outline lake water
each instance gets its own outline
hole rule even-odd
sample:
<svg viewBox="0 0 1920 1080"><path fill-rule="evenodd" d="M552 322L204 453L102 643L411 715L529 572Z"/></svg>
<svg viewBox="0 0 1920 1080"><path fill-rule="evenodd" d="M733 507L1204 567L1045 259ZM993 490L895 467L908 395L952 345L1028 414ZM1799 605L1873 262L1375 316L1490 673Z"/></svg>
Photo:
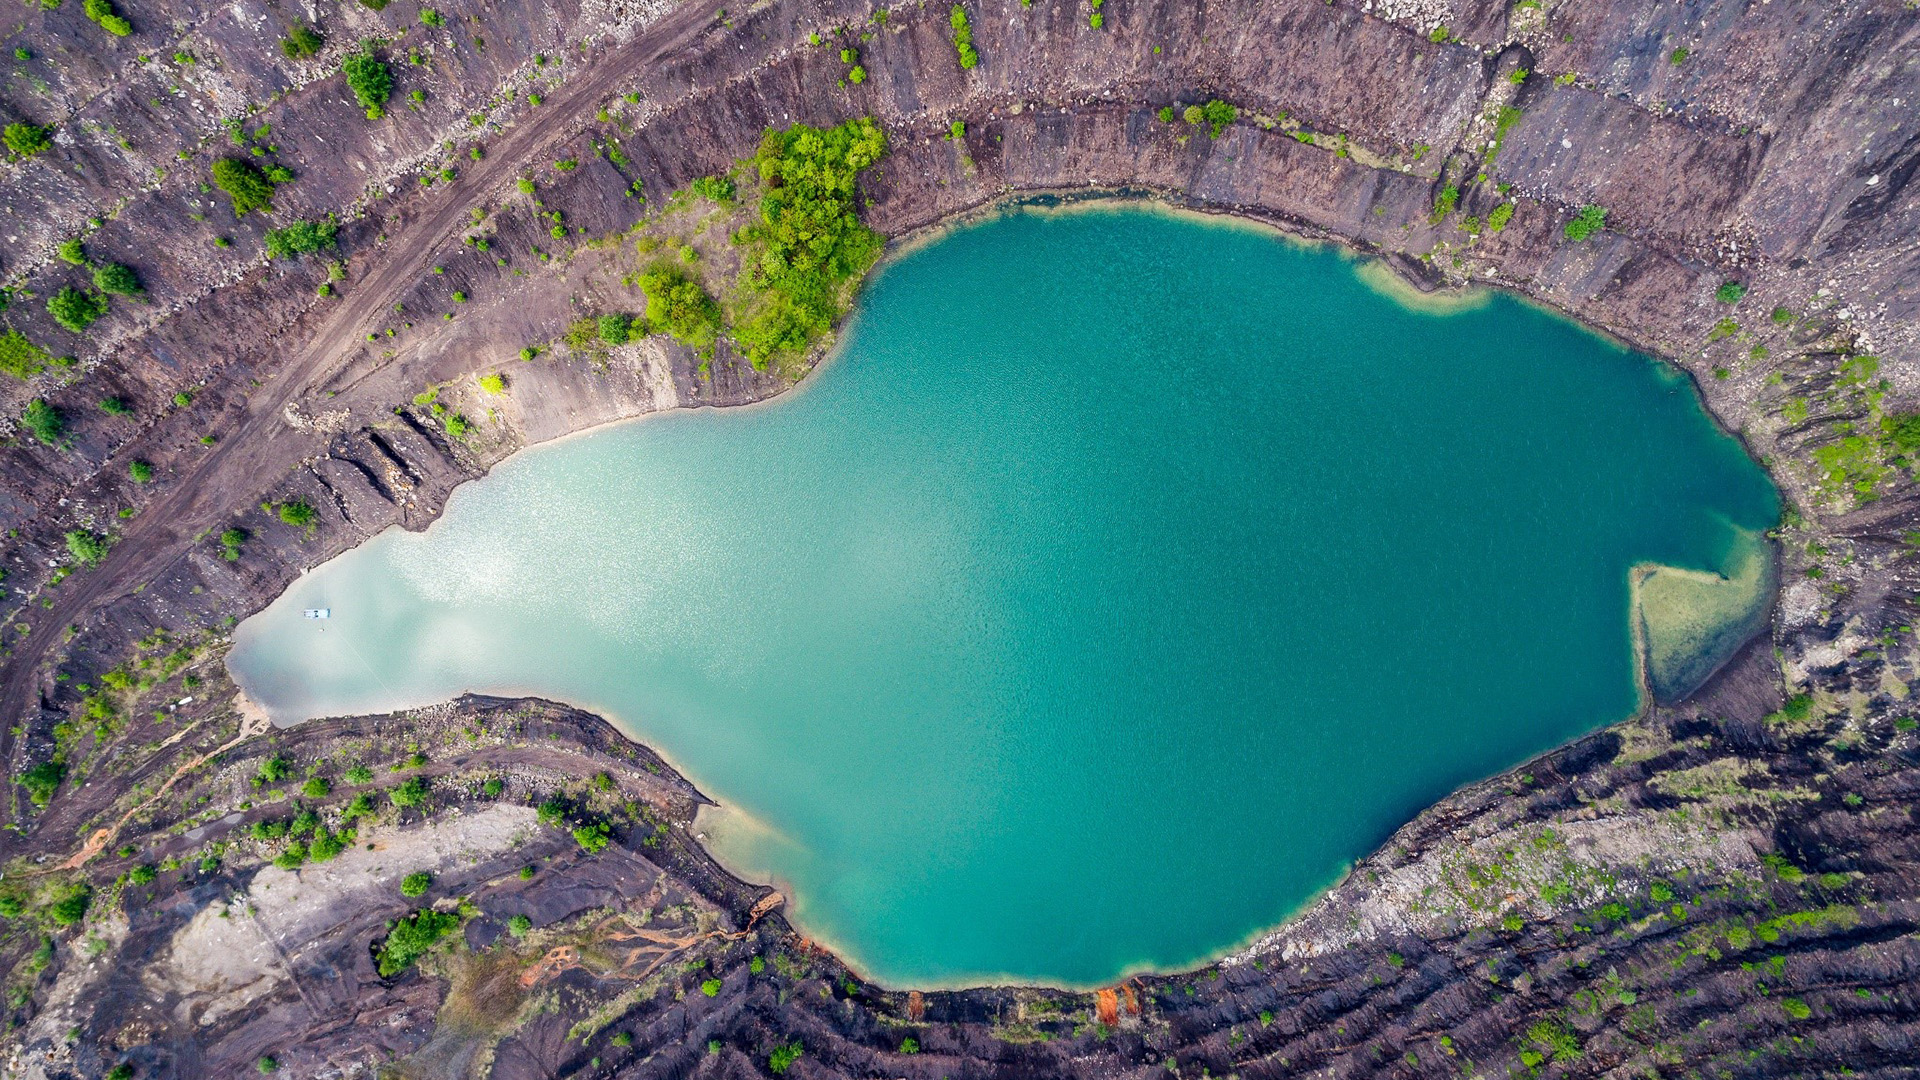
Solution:
<svg viewBox="0 0 1920 1080"><path fill-rule="evenodd" d="M229 665L247 692L282 721L433 703L463 691L540 694L605 711L728 807L702 823L729 865L790 888L797 925L869 975L897 986L940 987L999 977L1083 985L1196 962L1284 919L1421 809L1455 788L1632 713L1640 703L1632 581L1650 564L1647 639L1669 692L1703 676L1753 626L1769 592L1775 492L1761 471L1708 420L1686 380L1641 356L1501 295L1433 311L1391 300L1347 256L1246 228L1136 207L1011 212L916 247L874 277L836 355L799 390L761 407L666 414L524 452L461 491L427 534L391 531L313 571L239 629Z"/></svg>

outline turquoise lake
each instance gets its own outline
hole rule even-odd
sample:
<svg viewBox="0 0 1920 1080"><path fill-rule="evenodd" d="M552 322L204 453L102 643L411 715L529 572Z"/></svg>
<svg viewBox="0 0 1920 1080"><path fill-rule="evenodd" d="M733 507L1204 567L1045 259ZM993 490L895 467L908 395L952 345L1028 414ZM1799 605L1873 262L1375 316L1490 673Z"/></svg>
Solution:
<svg viewBox="0 0 1920 1080"><path fill-rule="evenodd" d="M1351 257L1258 230L1140 207L1008 212L915 246L876 273L831 360L790 395L758 407L663 414L524 452L460 491L426 534L388 533L314 570L238 629L229 665L247 693L282 722L432 703L464 691L538 694L601 710L673 761L727 810L701 822L729 866L788 888L792 919L867 975L895 986L942 987L1002 978L1081 985L1198 962L1286 919L1417 812L1452 790L1633 712L1641 704L1637 640L1658 648L1655 683L1672 693L1705 675L1765 612L1778 496L1763 473L1705 414L1687 380L1652 360L1500 294L1436 311L1390 298ZM1633 603L1636 567L1654 566L1646 600ZM330 606L325 632L300 609Z"/></svg>

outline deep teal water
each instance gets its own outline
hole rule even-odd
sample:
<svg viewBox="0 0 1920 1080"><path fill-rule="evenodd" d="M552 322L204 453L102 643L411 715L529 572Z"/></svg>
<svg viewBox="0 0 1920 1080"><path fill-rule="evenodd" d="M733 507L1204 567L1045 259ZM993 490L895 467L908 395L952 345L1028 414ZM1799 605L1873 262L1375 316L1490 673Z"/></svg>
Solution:
<svg viewBox="0 0 1920 1080"><path fill-rule="evenodd" d="M874 279L835 359L797 392L760 408L668 414L525 452L457 493L445 517L423 536L392 532L311 572L239 630L230 665L247 692L284 720L427 703L464 691L539 693L606 710L738 813L713 825L726 858L791 883L798 924L872 976L900 985L952 985L994 975L1087 985L1141 966L1183 966L1279 922L1432 800L1637 708L1627 573L1640 560L1718 571L1739 534L1774 522L1777 498L1761 471L1707 419L1687 383L1648 359L1504 297L1445 316L1408 309L1366 287L1348 258L1255 231L1136 209L1006 214L903 255ZM325 631L298 612L330 605Z"/></svg>

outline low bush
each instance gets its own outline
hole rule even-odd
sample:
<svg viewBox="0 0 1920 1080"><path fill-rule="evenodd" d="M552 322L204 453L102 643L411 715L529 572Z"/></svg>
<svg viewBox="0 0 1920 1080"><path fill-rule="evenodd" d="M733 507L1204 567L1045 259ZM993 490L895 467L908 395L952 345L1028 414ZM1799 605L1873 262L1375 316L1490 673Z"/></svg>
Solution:
<svg viewBox="0 0 1920 1080"><path fill-rule="evenodd" d="M84 528L66 531L64 538L67 549L76 562L89 567L98 566L107 557L111 544L110 540Z"/></svg>
<svg viewBox="0 0 1920 1080"><path fill-rule="evenodd" d="M275 508L277 517L282 523L301 528L311 527L317 519L317 510L303 499L296 498L282 503Z"/></svg>
<svg viewBox="0 0 1920 1080"><path fill-rule="evenodd" d="M93 280L95 288L104 294L120 295L132 297L144 297L144 290L136 273L131 267L117 263L103 263L93 269Z"/></svg>
<svg viewBox="0 0 1920 1080"><path fill-rule="evenodd" d="M133 28L127 20L116 13L111 0L84 0L83 10L87 18L95 22L114 36L121 37L129 36Z"/></svg>
<svg viewBox="0 0 1920 1080"><path fill-rule="evenodd" d="M225 561L236 562L241 556L243 546L249 535L244 529L233 527L224 531L219 538L222 550L222 557ZM325 780L319 780L318 783L324 784ZM314 781L309 781L310 787Z"/></svg>
<svg viewBox="0 0 1920 1080"><path fill-rule="evenodd" d="M416 898L426 893L431 886L433 878L428 871L417 871L404 876L399 887L403 896L410 898Z"/></svg>
<svg viewBox="0 0 1920 1080"><path fill-rule="evenodd" d="M370 119L380 119L384 114L384 107L391 95L393 81L388 65L371 54L371 43L363 43L360 50L349 54L342 59L342 69L349 88Z"/></svg>
<svg viewBox="0 0 1920 1080"><path fill-rule="evenodd" d="M84 266L88 263L81 238L74 237L60 243L56 250L56 256L63 261L74 266Z"/></svg>
<svg viewBox="0 0 1920 1080"><path fill-rule="evenodd" d="M303 59L316 55L324 45L324 39L315 28L305 24L296 24L289 31L287 37L281 40L280 45L283 54L290 59Z"/></svg>
<svg viewBox="0 0 1920 1080"><path fill-rule="evenodd" d="M128 465L130 478L137 483L148 483L152 481L154 474L154 467L149 463L142 460L134 460Z"/></svg>
<svg viewBox="0 0 1920 1080"><path fill-rule="evenodd" d="M617 346L627 344L631 339L631 331L634 320L632 316L620 313L611 313L600 316L597 322L597 331L599 339L608 344Z"/></svg>
<svg viewBox="0 0 1920 1080"><path fill-rule="evenodd" d="M723 205L731 204L736 195L736 186L731 178L724 176L702 176L689 183L689 190L695 195Z"/></svg>
<svg viewBox="0 0 1920 1080"><path fill-rule="evenodd" d="M509 918L507 922L507 931L516 938L524 937L532 928L531 919L522 913Z"/></svg>
<svg viewBox="0 0 1920 1080"><path fill-rule="evenodd" d="M950 11L950 23L954 36L954 41L961 69L970 70L978 64L978 55L972 43L971 27L965 9L959 4L954 4Z"/></svg>
<svg viewBox="0 0 1920 1080"><path fill-rule="evenodd" d="M44 807L48 804L66 775L66 768L63 762L56 759L33 765L22 774L21 781L34 805Z"/></svg>
<svg viewBox="0 0 1920 1080"><path fill-rule="evenodd" d="M57 449L65 449L67 425L63 414L43 398L34 398L27 403L21 418L22 427L39 441Z"/></svg>
<svg viewBox="0 0 1920 1080"><path fill-rule="evenodd" d="M459 926L461 920L454 914L422 909L396 921L376 951L377 969L382 978L390 978L410 968L440 940Z"/></svg>
<svg viewBox="0 0 1920 1080"><path fill-rule="evenodd" d="M51 363L52 357L46 350L33 342L18 330L8 329L4 334L0 334L0 371L24 380L44 370Z"/></svg>
<svg viewBox="0 0 1920 1080"><path fill-rule="evenodd" d="M1715 297L1718 302L1724 304L1736 304L1745 296L1747 289L1743 284L1733 281L1726 281L1716 290Z"/></svg>
<svg viewBox="0 0 1920 1080"><path fill-rule="evenodd" d="M719 306L703 287L683 270L670 264L662 264L647 271L640 279L640 287L647 297L646 322L648 331L668 334L702 352L712 347L722 326Z"/></svg>
<svg viewBox="0 0 1920 1080"><path fill-rule="evenodd" d="M52 146L52 128L23 122L16 122L7 125L0 134L10 154L18 158L27 158L42 152Z"/></svg>
<svg viewBox="0 0 1920 1080"><path fill-rule="evenodd" d="M54 925L61 927L71 926L84 919L89 909L93 895L92 887L83 883L71 887L58 899L48 906L47 913Z"/></svg>
<svg viewBox="0 0 1920 1080"><path fill-rule="evenodd" d="M268 231L264 238L266 253L273 258L289 258L336 247L338 226L330 221L297 221L285 227Z"/></svg>
<svg viewBox="0 0 1920 1080"><path fill-rule="evenodd" d="M428 781L423 777L416 776L410 778L390 791L390 799L396 806L405 808L418 806L425 802L429 789Z"/></svg>
<svg viewBox="0 0 1920 1080"><path fill-rule="evenodd" d="M84 334L107 310L107 302L104 297L69 286L63 287L47 301L46 309L56 322L69 331L78 334Z"/></svg>
<svg viewBox="0 0 1920 1080"><path fill-rule="evenodd" d="M1567 239L1574 242L1581 242L1605 228L1606 209L1597 205L1589 204L1584 206L1572 220L1568 222L1564 229L1564 234Z"/></svg>
<svg viewBox="0 0 1920 1080"><path fill-rule="evenodd" d="M237 158L219 158L211 164L211 178L214 186L230 196L234 215L239 218L254 210L271 210L275 184L267 175L250 163Z"/></svg>

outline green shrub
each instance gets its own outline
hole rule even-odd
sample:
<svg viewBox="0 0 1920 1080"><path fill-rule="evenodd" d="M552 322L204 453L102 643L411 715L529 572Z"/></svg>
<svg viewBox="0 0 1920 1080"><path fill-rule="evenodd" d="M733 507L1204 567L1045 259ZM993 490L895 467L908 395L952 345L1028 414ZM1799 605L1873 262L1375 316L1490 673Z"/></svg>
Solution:
<svg viewBox="0 0 1920 1080"><path fill-rule="evenodd" d="M396 922L376 952L378 972L384 978L389 978L408 969L437 942L459 926L460 918L453 914L421 909Z"/></svg>
<svg viewBox="0 0 1920 1080"><path fill-rule="evenodd" d="M0 370L24 380L44 370L52 361L51 355L43 348L34 343L18 330L8 329L0 338Z"/></svg>
<svg viewBox="0 0 1920 1080"><path fill-rule="evenodd" d="M1715 297L1718 302L1724 304L1736 304L1743 298L1747 290L1744 285L1734 281L1727 281L1716 290Z"/></svg>
<svg viewBox="0 0 1920 1080"><path fill-rule="evenodd" d="M272 861L274 866L284 870L295 870L302 866L308 861L310 852L306 843L300 840L294 840L278 855Z"/></svg>
<svg viewBox="0 0 1920 1080"><path fill-rule="evenodd" d="M571 833L581 848L590 854L596 854L605 848L610 841L611 829L605 822L593 822L576 826Z"/></svg>
<svg viewBox="0 0 1920 1080"><path fill-rule="evenodd" d="M47 301L46 310L62 327L76 334L84 334L92 324L106 313L107 303L104 297L86 292L69 285L63 287Z"/></svg>
<svg viewBox="0 0 1920 1080"><path fill-rule="evenodd" d="M35 398L29 401L22 414L21 422L24 429L42 443L60 450L65 447L67 425L64 415L56 408L41 398Z"/></svg>
<svg viewBox="0 0 1920 1080"><path fill-rule="evenodd" d="M532 928L531 918L523 914L518 914L509 918L507 922L507 931L516 938L524 937Z"/></svg>
<svg viewBox="0 0 1920 1080"><path fill-rule="evenodd" d="M90 567L98 566L107 557L111 544L108 539L85 529L75 529L67 531L64 537L66 546L70 554L79 564Z"/></svg>
<svg viewBox="0 0 1920 1080"><path fill-rule="evenodd" d="M1489 214L1487 220L1487 228L1496 233L1501 232L1509 223L1515 211L1517 204L1512 202L1508 202L1495 207Z"/></svg>
<svg viewBox="0 0 1920 1080"><path fill-rule="evenodd" d="M323 862L328 861L345 851L352 841L352 833L349 829L345 835L336 834L325 828L321 828L316 831L308 852L310 859L315 862Z"/></svg>
<svg viewBox="0 0 1920 1080"><path fill-rule="evenodd" d="M784 1074L803 1054L803 1046L801 1042L797 1041L778 1047L769 1055L769 1069L776 1074Z"/></svg>
<svg viewBox="0 0 1920 1080"><path fill-rule="evenodd" d="M130 869L127 874L128 883L136 886L149 884L157 879L157 869L151 864L141 864Z"/></svg>
<svg viewBox="0 0 1920 1080"><path fill-rule="evenodd" d="M355 765L348 769L344 775L348 783L358 786L366 784L372 781L374 777L372 771L364 765Z"/></svg>
<svg viewBox="0 0 1920 1080"><path fill-rule="evenodd" d="M242 548L249 535L244 529L233 527L223 531L219 539L222 549L222 556L225 561L233 562L238 561L242 553ZM309 781L309 788L315 783L325 784L325 780Z"/></svg>
<svg viewBox="0 0 1920 1080"><path fill-rule="evenodd" d="M1568 222L1564 229L1564 234L1567 239L1574 242L1580 242L1605 228L1605 219L1608 212L1605 208L1591 204L1584 206L1572 220Z"/></svg>
<svg viewBox="0 0 1920 1080"><path fill-rule="evenodd" d="M104 1080L134 1080L135 1072L133 1065L128 1062L120 1062L104 1074Z"/></svg>
<svg viewBox="0 0 1920 1080"><path fill-rule="evenodd" d="M142 460L134 460L128 465L130 478L137 483L149 483L154 477L154 467L149 463Z"/></svg>
<svg viewBox="0 0 1920 1080"><path fill-rule="evenodd" d="M48 804L66 775L66 768L63 762L56 759L33 765L22 774L21 781L34 805L44 807Z"/></svg>
<svg viewBox="0 0 1920 1080"><path fill-rule="evenodd" d="M111 0L84 0L83 10L86 17L95 22L114 36L124 37L131 33L132 28L128 21L116 13Z"/></svg>
<svg viewBox="0 0 1920 1080"><path fill-rule="evenodd" d="M491 395L499 395L505 393L506 387L504 376L500 373L494 372L480 377L477 381L482 390Z"/></svg>
<svg viewBox="0 0 1920 1080"><path fill-rule="evenodd" d="M1199 107L1202 120L1208 125L1210 138L1215 139L1219 138L1226 128L1238 118L1238 108L1220 99L1213 99Z"/></svg>
<svg viewBox="0 0 1920 1080"><path fill-rule="evenodd" d="M277 1071L279 1067L277 1060L270 1055L264 1055L257 1059L255 1066L257 1071L262 1074L271 1074ZM379 6L385 6L386 0L380 0ZM367 4L369 0L361 0L362 4Z"/></svg>
<svg viewBox="0 0 1920 1080"><path fill-rule="evenodd" d="M87 258L84 252L83 243L80 237L73 237L61 243L56 250L57 257L73 266L83 266L87 264Z"/></svg>
<svg viewBox="0 0 1920 1080"><path fill-rule="evenodd" d="M689 184L689 190L695 195L722 205L729 205L736 197L736 187L732 179L723 175L721 176L705 176L697 178Z"/></svg>
<svg viewBox="0 0 1920 1080"><path fill-rule="evenodd" d="M391 96L392 76L387 65L372 55L370 45L363 42L362 49L343 58L342 67L349 88L370 119L379 119L384 113L384 106Z"/></svg>
<svg viewBox="0 0 1920 1080"><path fill-rule="evenodd" d="M231 198L234 216L240 217L254 210L271 210L275 184L268 176L249 162L236 158L219 158L211 164L211 177L213 185Z"/></svg>
<svg viewBox="0 0 1920 1080"><path fill-rule="evenodd" d="M401 881L400 888L403 896L410 898L416 898L426 893L431 886L433 878L428 871L416 871L405 876Z"/></svg>
<svg viewBox="0 0 1920 1080"><path fill-rule="evenodd" d="M609 313L599 317L597 321L597 333L600 340L615 346L627 344L631 339L631 331L634 320L632 316L620 313Z"/></svg>
<svg viewBox="0 0 1920 1080"><path fill-rule="evenodd" d="M268 231L264 238L266 253L273 258L288 258L335 247L337 239L337 225L331 221L297 221L285 227Z"/></svg>
<svg viewBox="0 0 1920 1080"><path fill-rule="evenodd" d="M323 777L315 776L306 781L302 788L303 796L310 799L323 799L329 796L332 790L330 782Z"/></svg>
<svg viewBox="0 0 1920 1080"><path fill-rule="evenodd" d="M420 22L426 26L438 28L445 26L445 17L435 9L429 8L422 8L419 14Z"/></svg>
<svg viewBox="0 0 1920 1080"><path fill-rule="evenodd" d="M72 926L84 919L90 906L93 895L93 891L89 885L82 883L71 887L48 907L47 912L48 916L55 926L62 927Z"/></svg>
<svg viewBox="0 0 1920 1080"><path fill-rule="evenodd" d="M646 322L648 331L665 333L703 352L712 346L720 331L720 307L701 285L680 268L669 264L661 264L643 274L639 285L647 297Z"/></svg>
<svg viewBox="0 0 1920 1080"><path fill-rule="evenodd" d="M281 40L280 45L283 54L290 59L303 59L316 55L324 44L324 39L315 28L304 24L295 24L289 31L287 37Z"/></svg>
<svg viewBox="0 0 1920 1080"><path fill-rule="evenodd" d="M283 755L275 754L262 761L257 770L255 781L257 785L270 785L279 783L291 776L292 761Z"/></svg>
<svg viewBox="0 0 1920 1080"><path fill-rule="evenodd" d="M1669 56L1669 61L1674 65L1683 65L1690 55L1690 49L1684 47L1673 49Z"/></svg>
<svg viewBox="0 0 1920 1080"><path fill-rule="evenodd" d="M42 152L52 146L52 128L21 122L7 124L0 136L10 153L17 158L27 158Z"/></svg>
<svg viewBox="0 0 1920 1080"><path fill-rule="evenodd" d="M971 29L966 10L959 4L953 4L950 13L950 23L954 36L954 41L961 69L970 70L978 64L978 55L972 43Z"/></svg>
<svg viewBox="0 0 1920 1080"><path fill-rule="evenodd" d="M703 981L700 988L703 995L710 998L717 997L719 993L724 987L723 981L717 978Z"/></svg>
<svg viewBox="0 0 1920 1080"><path fill-rule="evenodd" d="M405 808L419 806L425 801L429 788L427 780L423 777L415 776L392 789L389 796L394 805Z"/></svg>
<svg viewBox="0 0 1920 1080"><path fill-rule="evenodd" d="M314 507L303 499L297 498L279 504L275 509L278 519L288 525L301 528L311 527L317 519L317 512Z"/></svg>
<svg viewBox="0 0 1920 1080"><path fill-rule="evenodd" d="M1458 187L1451 185L1446 185L1437 196L1429 217L1430 223L1439 223L1456 209L1460 195Z"/></svg>
<svg viewBox="0 0 1920 1080"><path fill-rule="evenodd" d="M102 411L115 416L123 416L131 414L133 410L131 405L123 398L116 396L110 396L100 400L99 406Z"/></svg>
<svg viewBox="0 0 1920 1080"><path fill-rule="evenodd" d="M1804 1000L1799 998L1790 997L1781 1000L1781 1009L1793 1020L1806 1020L1812 1016L1812 1009Z"/></svg>
<svg viewBox="0 0 1920 1080"><path fill-rule="evenodd" d="M144 295L144 290L136 273L133 269L123 264L113 263L105 263L93 268L93 280L95 288L105 294L139 297Z"/></svg>

